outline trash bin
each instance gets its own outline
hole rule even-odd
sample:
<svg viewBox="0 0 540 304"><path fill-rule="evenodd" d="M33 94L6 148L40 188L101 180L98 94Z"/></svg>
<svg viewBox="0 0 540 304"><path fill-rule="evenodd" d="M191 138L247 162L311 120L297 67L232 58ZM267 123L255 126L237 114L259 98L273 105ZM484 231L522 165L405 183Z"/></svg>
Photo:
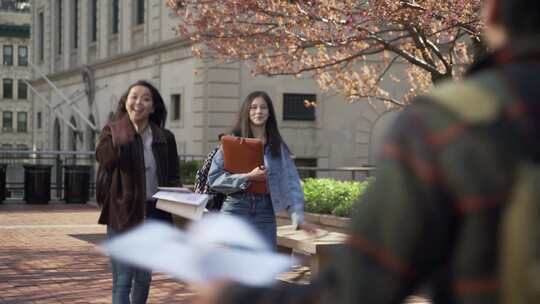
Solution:
<svg viewBox="0 0 540 304"><path fill-rule="evenodd" d="M64 200L68 203L79 203L84 204L88 201L89 197L90 181L90 175L91 167L84 165L64 165Z"/></svg>
<svg viewBox="0 0 540 304"><path fill-rule="evenodd" d="M0 164L0 203L1 203L5 200L6 196L6 176L7 164Z"/></svg>
<svg viewBox="0 0 540 304"><path fill-rule="evenodd" d="M29 204L46 204L50 201L51 187L51 169L52 165L34 164L23 164L24 170L24 200Z"/></svg>

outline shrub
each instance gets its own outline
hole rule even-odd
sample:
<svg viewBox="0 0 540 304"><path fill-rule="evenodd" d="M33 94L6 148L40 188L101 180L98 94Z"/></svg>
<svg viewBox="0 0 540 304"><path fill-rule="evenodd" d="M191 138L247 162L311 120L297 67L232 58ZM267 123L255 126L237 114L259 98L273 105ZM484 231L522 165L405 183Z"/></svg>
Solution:
<svg viewBox="0 0 540 304"><path fill-rule="evenodd" d="M326 214L330 214L338 216L350 216L355 202L359 199L371 182L371 179L361 182L353 181L341 181L324 178L307 178L302 183L306 202L305 207L306 211L315 213Z"/></svg>
<svg viewBox="0 0 540 304"><path fill-rule="evenodd" d="M191 160L187 161L181 161L180 164L180 170L181 180L184 185L194 185L196 173L198 169L202 164L202 161L200 160Z"/></svg>

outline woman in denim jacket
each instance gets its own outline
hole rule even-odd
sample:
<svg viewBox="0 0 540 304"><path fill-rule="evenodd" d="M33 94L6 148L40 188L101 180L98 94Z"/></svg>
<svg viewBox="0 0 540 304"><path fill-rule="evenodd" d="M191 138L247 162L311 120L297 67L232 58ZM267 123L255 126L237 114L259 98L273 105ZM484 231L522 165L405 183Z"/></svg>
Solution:
<svg viewBox="0 0 540 304"><path fill-rule="evenodd" d="M224 169L223 152L220 148L213 159L208 176L208 184L213 190L228 195L222 206L221 212L242 217L251 223L258 229L275 249L276 243L276 224L275 213L287 209L292 221L292 225L310 231L314 229L303 223L304 211L304 197L298 173L288 148L281 136L278 129L273 104L267 93L261 91L257 91L248 95L243 103L236 123L232 132L236 136L261 139L264 144L264 168L254 168L251 172L243 174L232 174ZM252 181L266 181L268 193L264 194L249 193L245 191Z"/></svg>

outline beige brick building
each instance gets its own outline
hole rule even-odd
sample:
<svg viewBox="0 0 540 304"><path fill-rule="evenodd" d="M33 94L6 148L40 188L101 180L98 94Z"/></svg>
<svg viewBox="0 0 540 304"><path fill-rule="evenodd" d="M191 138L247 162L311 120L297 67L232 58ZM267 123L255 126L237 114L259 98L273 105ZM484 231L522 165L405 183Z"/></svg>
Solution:
<svg viewBox="0 0 540 304"><path fill-rule="evenodd" d="M0 116L0 149L29 149L32 145L32 131L33 125L30 119L32 107L31 101L25 81L30 80L30 71L28 65L28 61L30 50L30 33L31 13L28 1L8 1L2 0L0 4Z"/></svg>
<svg viewBox="0 0 540 304"><path fill-rule="evenodd" d="M166 101L169 113L167 126L176 136L179 154L204 154L217 143L217 135L230 129L243 98L253 90L266 90L275 103L280 128L291 149L304 164L321 167L357 166L374 163L373 150L390 116L382 104L363 102L348 104L341 97L321 92L311 79L253 77L244 64L222 65L193 58L188 44L175 36L175 17L165 5L166 0L34 0L32 4L32 41L34 48L32 60L38 68L33 71L32 86L38 92L33 95L34 106L33 119L43 122L38 128L34 128L34 144L37 149L92 150L96 136L92 125L98 130L103 127L114 110L120 96L131 82L145 78L157 86ZM302 105L305 98L317 100L317 109L306 109ZM60 89L60 94L41 77L42 72ZM69 101L62 99L62 93Z"/></svg>

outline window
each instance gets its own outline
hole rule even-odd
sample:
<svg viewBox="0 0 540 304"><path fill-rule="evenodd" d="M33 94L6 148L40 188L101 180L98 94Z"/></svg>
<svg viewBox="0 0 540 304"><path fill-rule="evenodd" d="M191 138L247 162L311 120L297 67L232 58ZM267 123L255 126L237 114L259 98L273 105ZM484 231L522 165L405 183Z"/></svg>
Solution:
<svg viewBox="0 0 540 304"><path fill-rule="evenodd" d="M57 46L57 52L58 54L62 54L62 44L63 34L62 36L63 30L63 21L62 4L63 0L57 0L57 17L58 15L57 22L57 33L58 37Z"/></svg>
<svg viewBox="0 0 540 304"><path fill-rule="evenodd" d="M44 58L44 16L43 12L40 12L38 16L38 29L39 33L38 38L38 58L40 62L43 62Z"/></svg>
<svg viewBox="0 0 540 304"><path fill-rule="evenodd" d="M27 85L24 81L19 79L17 84L18 86L17 91L18 95L17 98L20 99L27 99Z"/></svg>
<svg viewBox="0 0 540 304"><path fill-rule="evenodd" d="M112 34L117 34L119 29L119 0L113 0L112 3Z"/></svg>
<svg viewBox="0 0 540 304"><path fill-rule="evenodd" d="M310 178L316 178L317 175L315 170L304 169L300 169L303 167L312 167L316 168L317 166L317 159L315 158L295 158L294 161L296 166L300 168L298 171L301 179Z"/></svg>
<svg viewBox="0 0 540 304"><path fill-rule="evenodd" d="M17 115L17 131L20 132L27 132L27 113L25 112L18 112Z"/></svg>
<svg viewBox="0 0 540 304"><path fill-rule="evenodd" d="M6 45L4 46L3 47L3 64L6 65L13 65L13 46L11 45Z"/></svg>
<svg viewBox="0 0 540 304"><path fill-rule="evenodd" d="M42 128L42 114L43 113L39 112L37 114L37 128L40 129Z"/></svg>
<svg viewBox="0 0 540 304"><path fill-rule="evenodd" d="M145 0L136 0L136 25L139 25L144 23L144 20Z"/></svg>
<svg viewBox="0 0 540 304"><path fill-rule="evenodd" d="M8 99L12 99L13 97L13 80L11 79L3 79L3 98Z"/></svg>
<svg viewBox="0 0 540 304"><path fill-rule="evenodd" d="M78 20L78 12L79 2L78 0L74 0L73 3L73 9L72 13L73 21L73 44L72 42L73 49L77 49L78 47L78 37L79 33Z"/></svg>
<svg viewBox="0 0 540 304"><path fill-rule="evenodd" d="M90 38L91 36L91 42L96 42L97 40L97 8L98 10L97 4L98 6L97 0L92 0L91 3L91 10L92 14L91 19L91 33Z"/></svg>
<svg viewBox="0 0 540 304"><path fill-rule="evenodd" d="M12 112L10 111L4 111L2 116L2 130L5 131L12 131Z"/></svg>
<svg viewBox="0 0 540 304"><path fill-rule="evenodd" d="M306 107L305 102L306 101L314 103L316 102L316 94L291 94L287 93L283 95L283 119L286 120L315 121L315 108L312 106Z"/></svg>
<svg viewBox="0 0 540 304"><path fill-rule="evenodd" d="M175 94L171 95L171 106L172 110L171 112L173 121L177 121L181 119L181 95L179 94Z"/></svg>
<svg viewBox="0 0 540 304"><path fill-rule="evenodd" d="M18 65L21 66L27 66L28 64L28 50L27 46L19 46L18 49Z"/></svg>

